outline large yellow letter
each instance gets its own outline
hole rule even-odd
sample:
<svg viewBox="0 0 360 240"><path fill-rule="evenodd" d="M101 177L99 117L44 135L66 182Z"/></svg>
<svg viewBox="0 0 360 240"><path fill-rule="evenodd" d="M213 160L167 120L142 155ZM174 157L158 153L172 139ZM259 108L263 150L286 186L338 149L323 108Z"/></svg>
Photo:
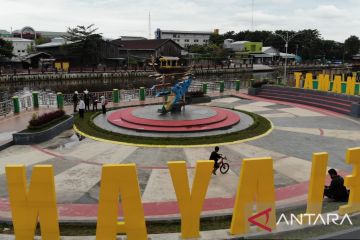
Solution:
<svg viewBox="0 0 360 240"><path fill-rule="evenodd" d="M311 73L307 73L305 79L304 89L313 89L313 74Z"/></svg>
<svg viewBox="0 0 360 240"><path fill-rule="evenodd" d="M360 211L360 148L351 148L347 150L346 159L346 163L354 165L353 166L353 174L345 177L345 186L350 189L350 194L348 204L339 208L339 214L341 215L354 213Z"/></svg>
<svg viewBox="0 0 360 240"><path fill-rule="evenodd" d="M346 94L350 95L354 95L355 94L355 90L356 78L354 77L348 77L347 79L346 90Z"/></svg>
<svg viewBox="0 0 360 240"><path fill-rule="evenodd" d="M317 90L322 91L324 91L324 76L326 75L322 74L319 74L318 77L318 86Z"/></svg>
<svg viewBox="0 0 360 240"><path fill-rule="evenodd" d="M325 91L329 91L330 87L330 76L329 74L325 74L324 76L323 83L323 90Z"/></svg>
<svg viewBox="0 0 360 240"><path fill-rule="evenodd" d="M266 220L264 216L256 221L271 229L275 229L276 225L275 212L276 214L275 203L274 174L273 169L273 162L272 158L256 158L252 159L244 159L242 163L241 173L239 181L238 187L232 219L230 231L231 234L246 234L249 230L249 223L248 219L253 215L253 205L256 200L256 209L257 213L262 212L266 212L266 210L270 210L266 215Z"/></svg>
<svg viewBox="0 0 360 240"><path fill-rule="evenodd" d="M16 239L23 240L33 239L35 233L38 217L40 222L42 239L60 239L56 201L56 197L53 172L53 167L50 165L35 166L33 169L29 191L27 191L26 178L26 169L24 165L8 165L6 168L6 173L9 196Z"/></svg>
<svg viewBox="0 0 360 240"><path fill-rule="evenodd" d="M168 164L174 187L181 215L181 232L182 238L195 238L199 237L200 223L200 216L204 200L205 199L208 186L211 176L214 164L214 161L197 161L194 179L190 194L189 183L186 168L186 161L168 162Z"/></svg>
<svg viewBox="0 0 360 240"><path fill-rule="evenodd" d="M316 215L321 214L322 210L323 198L325 182L326 174L328 159L328 153L314 153L313 156L312 163L311 176L309 184L309 188L306 214L314 214ZM306 219L308 218L303 218Z"/></svg>
<svg viewBox="0 0 360 240"><path fill-rule="evenodd" d="M342 77L338 75L336 75L334 79L332 92L336 93L340 93L342 92L342 88L341 81Z"/></svg>
<svg viewBox="0 0 360 240"><path fill-rule="evenodd" d="M105 240L116 239L117 233L126 233L128 238L129 239L140 240L147 239L147 233L143 207L141 201L141 199L135 164L109 164L103 166L102 172L98 214L98 218L96 234L96 240ZM123 222L117 222L119 206L119 195L120 193L124 219Z"/></svg>
<svg viewBox="0 0 360 240"><path fill-rule="evenodd" d="M294 73L295 79L295 86L296 88L300 88L300 82L302 73L300 72L296 72Z"/></svg>

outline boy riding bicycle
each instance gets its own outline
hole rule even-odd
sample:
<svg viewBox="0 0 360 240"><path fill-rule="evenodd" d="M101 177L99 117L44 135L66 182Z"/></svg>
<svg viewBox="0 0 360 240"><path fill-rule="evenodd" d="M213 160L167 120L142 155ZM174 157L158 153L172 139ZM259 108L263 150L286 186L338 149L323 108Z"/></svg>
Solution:
<svg viewBox="0 0 360 240"><path fill-rule="evenodd" d="M214 161L214 165L213 174L216 175L216 171L219 167L220 164L223 159L223 155L218 153L219 149L219 148L220 147L216 146L214 151L211 154L209 160L213 160Z"/></svg>

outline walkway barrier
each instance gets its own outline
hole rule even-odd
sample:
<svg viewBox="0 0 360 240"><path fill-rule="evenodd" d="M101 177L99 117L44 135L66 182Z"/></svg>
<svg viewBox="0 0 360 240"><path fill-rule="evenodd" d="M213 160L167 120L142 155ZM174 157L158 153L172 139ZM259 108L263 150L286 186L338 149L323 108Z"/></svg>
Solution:
<svg viewBox="0 0 360 240"><path fill-rule="evenodd" d="M60 92L58 92L57 95L57 105L58 109L63 109L64 107L64 101L63 94Z"/></svg>
<svg viewBox="0 0 360 240"><path fill-rule="evenodd" d="M20 104L18 96L14 96L12 97L13 103L13 112L16 114L20 112Z"/></svg>
<svg viewBox="0 0 360 240"><path fill-rule="evenodd" d="M119 89L113 89L113 102L115 103L119 103L120 101Z"/></svg>
<svg viewBox="0 0 360 240"><path fill-rule="evenodd" d="M240 90L240 80L236 80L236 85L235 90L238 91Z"/></svg>
<svg viewBox="0 0 360 240"><path fill-rule="evenodd" d="M143 87L142 86L139 90L139 100L141 101L145 101L145 88Z"/></svg>
<svg viewBox="0 0 360 240"><path fill-rule="evenodd" d="M17 92L19 102L19 112L33 108L41 107L56 108L58 107L58 97L56 93L52 92L44 92L44 91L29 93L23 91ZM188 92L202 91L206 94L213 92L223 92L226 90L236 89L237 91L246 85L248 81L243 81L237 80L235 81L226 81L206 82L194 81L190 87ZM143 88L143 90L139 89L133 89L123 90L125 89L118 90L118 102L136 100L150 98L154 98L157 93L150 88ZM101 96L104 96L107 101L112 102L116 102L116 92L114 93L115 88L113 91L91 92L90 93L95 99L99 100ZM14 110L13 100L7 100L9 101L0 102L0 116L5 116ZM69 106L73 105L73 92L68 94L62 94L62 106ZM79 92L77 97L82 98L84 97L84 92ZM141 91L143 91L145 95L140 96ZM70 73L67 77L71 77Z"/></svg>
<svg viewBox="0 0 360 240"><path fill-rule="evenodd" d="M207 88L209 86L205 83L203 83L202 86L202 92L205 94L207 94Z"/></svg>
<svg viewBox="0 0 360 240"><path fill-rule="evenodd" d="M220 90L219 88L220 93L223 93L224 92L225 84L224 86L224 81L221 81L220 84Z"/></svg>
<svg viewBox="0 0 360 240"><path fill-rule="evenodd" d="M39 94L38 92L34 92L32 93L33 103L33 107L37 109L38 107L39 109Z"/></svg>
<svg viewBox="0 0 360 240"><path fill-rule="evenodd" d="M5 116L11 112L13 111L13 100L8 100L6 101L0 102L0 116Z"/></svg>

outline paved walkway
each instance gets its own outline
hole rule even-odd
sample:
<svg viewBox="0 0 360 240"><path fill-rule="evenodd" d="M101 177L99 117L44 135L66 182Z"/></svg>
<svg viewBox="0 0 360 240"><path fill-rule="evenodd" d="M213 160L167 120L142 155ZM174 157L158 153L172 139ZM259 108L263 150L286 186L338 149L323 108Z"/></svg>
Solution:
<svg viewBox="0 0 360 240"><path fill-rule="evenodd" d="M137 163L139 181L145 212L147 218L167 217L178 217L178 209L170 175L166 163L173 160L183 160L187 161L190 183L193 177L196 160L207 159L212 151L212 147L186 148L168 148L164 149L117 145L86 139L79 141L72 129L47 142L31 146L13 146L0 152L0 189L6 190L0 192L0 219L10 219L10 210L7 198L6 182L4 173L6 164L25 164L27 168L27 178L30 179L32 167L37 164L50 164L54 166L56 191L59 210L60 220L95 220L97 215L97 205L100 186L101 166L106 163ZM232 107L257 113L271 120L275 127L274 132L263 138L245 143L222 146L220 151L226 154L231 161L230 170L226 175L219 174L212 177L207 194L203 211L203 215L223 214L231 214L242 161L245 158L271 156L274 160L275 179L277 204L279 207L291 204L303 203L306 199L308 183L310 177L312 153L325 151L330 153L329 166L339 169L342 174L351 172L351 166L344 163L346 148L359 146L360 132L360 124L357 120L327 111L286 103L282 103L250 97L241 93L238 96L252 99L241 99L237 97L229 97L216 99L207 105L223 107Z"/></svg>

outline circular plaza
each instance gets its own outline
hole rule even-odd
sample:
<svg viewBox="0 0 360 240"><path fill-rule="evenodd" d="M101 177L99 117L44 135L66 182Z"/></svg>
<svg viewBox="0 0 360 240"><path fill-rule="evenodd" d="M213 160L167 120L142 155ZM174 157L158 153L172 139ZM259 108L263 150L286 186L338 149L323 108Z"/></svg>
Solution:
<svg viewBox="0 0 360 240"><path fill-rule="evenodd" d="M243 98L243 94L217 98L206 104L186 106L185 113L159 115L156 111L160 105L138 106L116 106L105 115L89 112L85 119L75 119L76 131L81 132L81 121L92 121L94 127L103 129L107 136L110 131L121 135L120 140L112 140L91 136L92 132L84 134L85 138L80 141L73 130L68 130L52 140L40 144L24 146L16 145L0 151L0 187L5 190L0 193L0 211L2 219L10 219L11 215L6 182L5 169L6 164L26 164L29 182L33 166L38 165L52 165L54 169L55 188L60 221L96 221L97 217L101 175L103 164L119 164L136 163L140 191L146 219L178 219L180 215L175 193L167 163L171 161L185 161L190 183L194 177L196 161L208 159L216 144L220 146L220 152L224 154L231 160L229 173L212 175L203 208L202 217L217 216L228 216L232 214L243 158L272 157L274 164L274 176L276 192L276 204L279 209L306 204L309 180L311 175L311 164L312 154L318 152L329 152L328 167L336 168L341 175L351 174L351 166L345 163L346 148L357 147L360 137L359 120L338 113L301 105L254 98ZM267 120L271 125L258 136L229 141L195 144L191 137L208 139L215 138L217 134L226 132L231 135L233 131L245 131L255 123L254 115ZM163 139L158 145L148 145L143 142L124 142L133 137ZM152 129L138 129L137 126L168 128L167 118L171 120L171 127L179 127L179 131L170 133ZM193 126L211 126L224 122L230 125L216 127L212 130L204 131L190 127L189 131L182 132L184 127ZM165 144L163 140L171 142L170 134L185 141L178 145ZM183 135L193 134L188 140L191 144L187 145ZM228 117L232 121L227 123Z"/></svg>

